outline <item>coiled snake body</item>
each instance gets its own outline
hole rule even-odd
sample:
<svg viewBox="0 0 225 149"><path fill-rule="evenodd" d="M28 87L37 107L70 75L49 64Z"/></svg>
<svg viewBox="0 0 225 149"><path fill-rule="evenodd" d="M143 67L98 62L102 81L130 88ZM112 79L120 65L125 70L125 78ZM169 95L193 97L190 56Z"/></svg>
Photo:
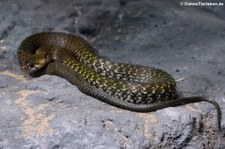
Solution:
<svg viewBox="0 0 225 149"><path fill-rule="evenodd" d="M204 97L195 97L177 98L176 91L176 85L174 80L171 75L160 69L143 66L118 63L106 60L96 54L89 43L80 37L65 33L49 32L44 33L37 33L26 38L19 47L18 52L18 57L21 69L32 74L39 73L44 73L61 76L75 85L83 92L89 95L97 98L107 103L121 108L139 112L149 112L168 107L181 105L194 102L206 101L211 103L216 107L217 111L218 126L220 130L221 112L219 105L214 101Z"/></svg>

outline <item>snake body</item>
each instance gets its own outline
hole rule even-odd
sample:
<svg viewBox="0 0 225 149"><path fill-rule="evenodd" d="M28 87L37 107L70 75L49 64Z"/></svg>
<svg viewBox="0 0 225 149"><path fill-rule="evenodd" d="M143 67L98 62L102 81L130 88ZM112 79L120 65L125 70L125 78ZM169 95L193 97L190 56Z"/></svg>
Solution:
<svg viewBox="0 0 225 149"><path fill-rule="evenodd" d="M34 74L40 72L60 76L66 79L79 88L84 93L99 99L110 104L121 108L139 112L149 112L168 107L182 105L189 103L204 101L211 103L216 107L217 112L218 126L220 130L221 110L219 106L216 102L205 97L195 97L177 98L175 81L172 76L163 70L152 67L150 67L113 62L105 59L97 55L94 51L92 47L87 41L80 37L65 33L51 32L47 32L45 33L37 33L26 38L20 45L18 49L18 58L22 70Z"/></svg>

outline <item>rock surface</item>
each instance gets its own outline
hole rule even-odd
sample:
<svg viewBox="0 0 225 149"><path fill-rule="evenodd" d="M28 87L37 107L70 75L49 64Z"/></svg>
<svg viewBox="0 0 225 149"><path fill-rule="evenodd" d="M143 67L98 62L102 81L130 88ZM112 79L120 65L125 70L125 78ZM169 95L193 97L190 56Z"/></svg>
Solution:
<svg viewBox="0 0 225 149"><path fill-rule="evenodd" d="M120 149L171 148L175 149L182 148L188 149L219 148L225 148L225 116L224 112L225 102L225 85L224 81L225 75L225 20L224 16L225 6L211 7L182 7L177 1L123 0L73 0L57 0L53 1L47 0L9 0L0 0L0 7L0 125L0 149L17 148L48 148L105 149ZM82 93L67 81L59 77L45 75L38 78L32 78L20 70L16 55L18 46L22 40L30 34L44 31L61 31L79 35L87 39L93 46L99 54L112 60L122 62L158 67L163 69L172 74L177 81L178 91L184 96L203 95L213 97L220 105L222 109L222 132L217 132L216 114L215 109L212 105L203 102L177 107L171 107L149 113L139 113L123 110L106 104Z"/></svg>

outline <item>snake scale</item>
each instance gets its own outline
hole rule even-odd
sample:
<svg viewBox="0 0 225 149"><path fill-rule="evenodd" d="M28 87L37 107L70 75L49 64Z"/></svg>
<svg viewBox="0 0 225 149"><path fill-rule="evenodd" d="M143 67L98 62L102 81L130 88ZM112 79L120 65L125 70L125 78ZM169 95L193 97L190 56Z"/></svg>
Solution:
<svg viewBox="0 0 225 149"><path fill-rule="evenodd" d="M177 106L195 102L205 101L213 104L216 108L217 112L218 128L221 129L221 110L217 102L206 97L195 97L177 98L175 81L172 76L163 70L152 67L119 63L106 60L95 53L91 45L81 37L69 34L56 32L47 32L43 33L37 33L28 37L24 40L23 40L18 49L18 59L22 70L31 74L43 74L43 73L60 76L66 79L79 88L84 93L112 105L128 110L140 112L149 112L172 106Z"/></svg>

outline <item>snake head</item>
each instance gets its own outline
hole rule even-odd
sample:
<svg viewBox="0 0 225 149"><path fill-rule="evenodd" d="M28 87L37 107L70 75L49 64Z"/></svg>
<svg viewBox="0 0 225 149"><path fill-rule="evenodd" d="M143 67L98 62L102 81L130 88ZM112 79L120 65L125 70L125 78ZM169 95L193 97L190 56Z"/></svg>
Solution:
<svg viewBox="0 0 225 149"><path fill-rule="evenodd" d="M50 61L49 55L45 54L47 53L42 53L38 52L40 53L36 53L32 55L31 55L24 60L21 65L21 70L25 72L30 73L34 72L42 68L47 65Z"/></svg>
<svg viewBox="0 0 225 149"><path fill-rule="evenodd" d="M34 72L38 70L38 67L36 66L37 65L32 62L28 62L22 66L21 69L22 71L27 72L29 73Z"/></svg>
<svg viewBox="0 0 225 149"><path fill-rule="evenodd" d="M47 59L43 59L31 58L31 57L26 61L25 62L21 67L21 70L25 72L30 73L34 72L42 68L46 65L47 65L48 61Z"/></svg>

